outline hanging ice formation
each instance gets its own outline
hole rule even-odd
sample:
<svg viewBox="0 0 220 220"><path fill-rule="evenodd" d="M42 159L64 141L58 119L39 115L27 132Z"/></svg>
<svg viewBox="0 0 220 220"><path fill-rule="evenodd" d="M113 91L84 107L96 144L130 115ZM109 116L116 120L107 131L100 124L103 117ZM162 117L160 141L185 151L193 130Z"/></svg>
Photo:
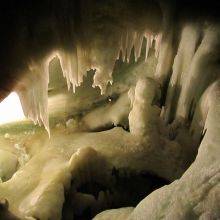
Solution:
<svg viewBox="0 0 220 220"><path fill-rule="evenodd" d="M27 72L23 80L19 83L20 85L16 90L20 98L23 110L26 117L32 120L36 124L42 125L42 123L50 136L48 112L48 94L49 72L49 63L55 56L59 58L63 74L66 79L68 89L72 88L74 93L76 87L82 85L84 74L91 69L95 70L93 86L94 87L98 86L101 90L101 94L104 94L108 83L113 84L112 73L116 59L118 58L121 51L123 60L129 62L131 54L132 48L134 48L135 61L137 61L141 54L143 40L145 37L147 41L146 46L146 55L145 62L147 59L149 51L155 40L155 56L158 57L160 49L162 34L154 35L148 32L127 31L121 35L121 39L108 53L107 57L103 56L101 49L94 48L86 50L77 45L76 45L71 53L63 50L56 51L51 54L45 59L38 63L31 63Z"/></svg>
<svg viewBox="0 0 220 220"><path fill-rule="evenodd" d="M49 70L48 66L49 62L42 62L44 63L34 64L34 63L29 66L29 70L25 78L19 83L19 88L15 91L18 93L24 113L27 118L31 119L34 123L35 124L39 124L41 127L42 123L50 136L49 124L48 113L48 92L49 74Z"/></svg>

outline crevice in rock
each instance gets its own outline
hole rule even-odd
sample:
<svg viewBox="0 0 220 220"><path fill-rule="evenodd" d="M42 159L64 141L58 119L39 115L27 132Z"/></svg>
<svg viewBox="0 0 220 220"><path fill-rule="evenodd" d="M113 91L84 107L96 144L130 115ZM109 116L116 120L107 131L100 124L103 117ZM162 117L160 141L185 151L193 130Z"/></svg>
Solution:
<svg viewBox="0 0 220 220"><path fill-rule="evenodd" d="M172 74L170 73L168 77L166 78L164 83L161 87L161 93L160 104L161 109L163 105L164 106L165 106L165 102L166 102L168 87L169 89L170 78Z"/></svg>
<svg viewBox="0 0 220 220"><path fill-rule="evenodd" d="M8 209L9 205L7 200L5 199L0 199L0 219L9 220L19 220L18 218L11 213Z"/></svg>
<svg viewBox="0 0 220 220"><path fill-rule="evenodd" d="M191 124L192 121L195 113L196 105L195 101L193 98L192 101L191 101L189 110L188 119L189 123Z"/></svg>
<svg viewBox="0 0 220 220"><path fill-rule="evenodd" d="M130 131L129 126L122 125L120 124L117 125L111 124L107 125L106 125L102 127L98 127L97 129L90 130L90 132L101 132L105 131L110 130L116 127L120 127L124 130L128 132Z"/></svg>
<svg viewBox="0 0 220 220"><path fill-rule="evenodd" d="M200 137L199 144L200 145L207 131L207 129L204 129L206 130L202 130L204 131L202 132Z"/></svg>
<svg viewBox="0 0 220 220"><path fill-rule="evenodd" d="M68 220L73 219L84 220L91 219L98 213L104 210L108 209L124 207L131 206L135 206L143 199L149 194L155 190L165 185L169 184L170 182L151 173L143 172L138 173L129 172L125 169L117 169L113 166L110 180L109 184L103 183L99 180L94 180L94 179L85 182L76 187L73 181L70 189L65 195L65 201L63 206L62 217L63 220Z"/></svg>

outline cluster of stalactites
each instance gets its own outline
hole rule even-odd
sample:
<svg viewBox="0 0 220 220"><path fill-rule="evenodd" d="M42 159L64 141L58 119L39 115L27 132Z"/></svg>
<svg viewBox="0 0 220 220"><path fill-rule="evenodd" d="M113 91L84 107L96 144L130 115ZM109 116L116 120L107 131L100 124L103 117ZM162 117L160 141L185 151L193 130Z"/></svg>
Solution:
<svg viewBox="0 0 220 220"><path fill-rule="evenodd" d="M126 32L122 34L120 48L120 50L119 50L122 54L122 58L125 63L126 60L129 64L130 60L131 54L133 48L134 48L134 52L135 60L136 62L141 55L143 40L145 37L146 39L146 44L145 61L147 61L148 53L149 55L149 50L152 46L153 45L153 41L155 41L155 54L156 58L158 58L161 42L162 38L162 34L160 33L156 35L154 35L148 32L142 32L142 33L134 31L126 31Z"/></svg>
<svg viewBox="0 0 220 220"><path fill-rule="evenodd" d="M218 61L219 53L217 48L219 47L219 37L220 35L219 28L212 25L205 28L201 28L200 24L194 23L196 24L188 24L183 27L182 30L180 41L173 65L173 69L168 89L166 101L165 105L166 107L165 119L168 123L171 119L181 118L185 120L191 119L189 118L193 116L193 113L200 99L205 91L218 76ZM204 124L204 119L201 119ZM204 111L201 108L200 111ZM202 108L206 109L205 106Z"/></svg>
<svg viewBox="0 0 220 220"><path fill-rule="evenodd" d="M155 40L155 56L158 57L162 36L162 34L154 35L146 32L142 33L132 31L128 31L124 34L122 34L121 39L115 46L115 48L111 48L109 53L104 53L108 56L103 58L102 51L100 51L95 48L88 51L77 45L71 52L63 51L60 50L52 53L50 56L38 63L32 63L29 67L28 73L26 74L21 86L18 87L17 92L20 98L23 110L26 117L34 121L35 124L44 125L50 136L49 126L48 109L48 94L49 72L49 62L55 57L59 58L63 74L66 79L68 89L73 88L73 92L75 92L76 87L81 85L84 76L89 70L93 69L95 70L93 87L99 86L102 95L105 93L108 83L112 84L112 74L115 63L121 52L123 61L129 62L133 47L136 62L141 54L143 40L145 37L147 41L146 46L146 53L145 62L147 59L149 51Z"/></svg>
<svg viewBox="0 0 220 220"><path fill-rule="evenodd" d="M25 79L20 82L18 87L16 90L19 96L22 106L24 114L27 118L31 119L34 123L35 124L44 125L44 126L47 131L49 136L50 136L49 124L48 113L48 93L49 73L48 62L44 62L44 63L35 64L31 64L28 69L28 74L27 72Z"/></svg>
<svg viewBox="0 0 220 220"><path fill-rule="evenodd" d="M122 58L124 62L130 62L130 58L133 47L134 49L135 62L140 57L144 38L148 39L147 40L146 47L146 53L145 62L148 56L149 50L152 46L155 40L155 56L158 57L162 36L162 34L154 35L147 32L142 33L134 31L127 31L121 35L120 42L113 47L115 48L106 48L110 51L104 52L105 48L104 47L102 52L98 49L94 48L86 50L78 45L73 48L71 52L63 51L58 51L57 54L58 58L59 58L64 77L66 78L67 82L68 89L73 88L73 92L75 92L76 87L80 86L83 81L83 78L89 70L93 69L95 71L93 87L99 87L101 91L101 95L105 93L108 83L112 84L112 74L116 59L119 59L120 53L122 54Z"/></svg>

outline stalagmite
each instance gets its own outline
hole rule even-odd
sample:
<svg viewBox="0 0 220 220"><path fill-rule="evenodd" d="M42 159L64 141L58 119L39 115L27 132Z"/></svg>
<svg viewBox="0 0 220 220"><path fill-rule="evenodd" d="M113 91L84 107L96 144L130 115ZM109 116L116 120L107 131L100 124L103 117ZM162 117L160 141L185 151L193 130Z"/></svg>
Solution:
<svg viewBox="0 0 220 220"><path fill-rule="evenodd" d="M148 78L146 79L139 79L135 88L134 94L133 95L134 97L131 96L132 92L130 91L130 95L132 106L132 108L129 114L129 121L130 131L132 135L141 136L148 134L148 136L151 132L155 132L155 125L157 124L156 119L157 121L158 117L160 111L158 107L152 104L154 99L158 96L159 92L158 85L152 79Z"/></svg>

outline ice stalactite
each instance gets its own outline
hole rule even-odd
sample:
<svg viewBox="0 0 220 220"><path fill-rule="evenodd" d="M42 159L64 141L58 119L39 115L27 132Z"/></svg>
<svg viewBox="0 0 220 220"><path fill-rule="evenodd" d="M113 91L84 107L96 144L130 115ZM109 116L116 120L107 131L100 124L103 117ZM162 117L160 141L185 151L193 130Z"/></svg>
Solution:
<svg viewBox="0 0 220 220"><path fill-rule="evenodd" d="M181 34L181 38L178 49L177 54L175 57L173 65L173 72L171 77L166 100L166 104L165 121L167 122L174 117L175 113L175 110L176 106L173 106L177 103L178 99L178 96L183 85L183 84L187 84L191 82L186 80L187 76L193 56L194 56L199 39L200 35L200 33L197 25L186 25L183 29Z"/></svg>
<svg viewBox="0 0 220 220"><path fill-rule="evenodd" d="M70 88L72 84L73 90L74 93L75 91L75 87L80 86L83 81L83 78L86 74L91 68L91 61L88 52L84 50L78 46L75 46L72 52L64 51L58 51L57 54L58 58L59 58L63 74L67 81L68 91Z"/></svg>
<svg viewBox="0 0 220 220"><path fill-rule="evenodd" d="M153 41L155 41L155 56L158 57L161 45L162 35L162 33L159 33L155 35L154 34L149 32L150 31L137 31L129 30L131 31L126 30L122 35L121 40L120 50L122 54L122 60L125 61L125 60L129 63L132 50L134 47L134 54L136 63L138 59L141 55L141 51L144 38L146 38L147 43L146 41L145 56L145 61L147 61L147 56L148 58L149 51L153 44Z"/></svg>
<svg viewBox="0 0 220 220"><path fill-rule="evenodd" d="M201 97L196 107L195 112L192 123L190 129L195 141L200 141L201 135L204 134L205 134L206 127L205 126L206 120L210 107L210 106L214 106L216 97L219 96L220 86L220 80L218 80L211 84L205 91Z"/></svg>
<svg viewBox="0 0 220 220"><path fill-rule="evenodd" d="M219 28L214 26L210 26L204 29L203 34L204 35L198 48L195 52L189 67L188 72L181 76L181 89L177 106L176 117L180 117L187 118L190 111L191 106L196 104L199 100L204 91L209 85L213 80L215 80L219 71L218 59L219 55L218 49L220 45L219 40L220 32L215 30Z"/></svg>
<svg viewBox="0 0 220 220"><path fill-rule="evenodd" d="M108 38L106 41L106 45L102 43L97 42L97 44L94 43L94 45L91 49L91 53L92 67L95 71L95 73L93 79L93 87L99 87L102 95L106 92L107 86L110 82L111 85L113 83L112 74L114 69L115 63L116 59L117 60L120 49L120 40L116 39L109 41ZM108 50L105 49L108 48Z"/></svg>
<svg viewBox="0 0 220 220"><path fill-rule="evenodd" d="M145 36L147 41L146 46L145 61L146 63L147 60L147 56L148 58L149 51L152 46L153 40L154 38L152 37L154 36L148 33L146 33Z"/></svg>
<svg viewBox="0 0 220 220"><path fill-rule="evenodd" d="M96 88L94 87L99 87L101 91L101 95L104 95L106 91L106 88L109 82L112 85L113 82L111 78L111 74L110 73L105 75L105 77L103 77L102 72L102 70L98 69L96 69L96 72L94 76L94 80L93 87Z"/></svg>
<svg viewBox="0 0 220 220"><path fill-rule="evenodd" d="M122 54L122 58L124 62L125 60L129 63L130 62L130 58L133 47L134 47L134 51L135 61L140 57L141 53L142 45L144 36L143 33L131 30L126 30L125 33L122 34L121 39L121 43L119 53L119 55L121 50Z"/></svg>
<svg viewBox="0 0 220 220"><path fill-rule="evenodd" d="M89 50L83 49L82 47L78 46L76 46L77 50L77 55L78 61L77 59L78 67L78 85L80 86L83 81L83 77L86 76L88 70L94 69L92 60L91 51Z"/></svg>
<svg viewBox="0 0 220 220"><path fill-rule="evenodd" d="M50 55L38 62L34 62L30 65L24 79L19 84L17 91L20 98L25 115L36 123L34 124L44 125L49 135L48 102L49 65L50 61L55 57L59 58L63 76L66 78L68 90L72 87L74 93L76 87L81 85L83 78L89 70L93 69L95 72L93 80L93 87L99 87L101 91L101 95L105 93L108 83L112 84L113 82L112 75L115 63L118 58L118 54L122 54L123 61L130 62L130 57L133 48L136 63L141 54L144 37L147 39L146 52L146 60L150 49L155 41L155 56L158 57L161 45L162 35L161 33L157 34L153 34L147 31L140 31L128 30L122 33L120 42L116 37L114 42L106 40L109 49L104 56L105 44L98 42L100 41L94 43L94 47L82 47L80 43L76 44L68 51L60 49L58 50L54 50Z"/></svg>
<svg viewBox="0 0 220 220"><path fill-rule="evenodd" d="M101 95L105 94L108 83L112 84L113 83L112 76L113 69L114 65L114 60L112 64L109 62L110 63L105 63L105 65L99 65L99 64L93 67L96 71L93 78L93 85L92 85L95 89L95 87L99 87L101 92Z"/></svg>
<svg viewBox="0 0 220 220"><path fill-rule="evenodd" d="M171 31L163 35L160 40L160 45L161 43L158 53L157 51L158 61L156 69L154 76L157 81L162 85L164 85L165 81L167 78L171 69L172 69L173 59L173 51L172 44L173 36L172 29Z"/></svg>
<svg viewBox="0 0 220 220"><path fill-rule="evenodd" d="M158 58L160 50L162 38L162 33L160 33L156 35L154 39L155 41L155 57Z"/></svg>
<svg viewBox="0 0 220 220"><path fill-rule="evenodd" d="M66 78L68 90L70 90L71 85L72 83L74 93L75 91L75 87L78 86L78 64L77 60L76 53L72 53L59 52L58 55L59 59L63 74L64 78Z"/></svg>
<svg viewBox="0 0 220 220"><path fill-rule="evenodd" d="M218 44L219 32L217 31L217 27L213 26L206 28L201 29L201 26L198 24L187 24L183 29L181 36L181 38L176 57L175 56L173 67L173 71L170 82L167 95L166 102L166 107L165 118L166 122L171 121L176 118L181 118L185 120L188 120L195 107L204 91L216 78L218 74L218 66L217 62L219 42Z"/></svg>
<svg viewBox="0 0 220 220"><path fill-rule="evenodd" d="M122 33L120 41L120 49L118 55L118 60L120 57L120 51L121 53L123 62L127 61L126 60L127 48L128 35L128 31L124 31L124 33Z"/></svg>
<svg viewBox="0 0 220 220"><path fill-rule="evenodd" d="M161 85L162 89L162 91L166 87L166 83L169 79L173 63L174 55L174 26L174 22L172 9L168 6L165 2L161 1L160 4L161 7L163 12L162 29L160 34L158 34L156 44L155 50L156 56L158 60L155 73L154 76L155 80Z"/></svg>
<svg viewBox="0 0 220 220"><path fill-rule="evenodd" d="M48 92L49 74L49 70L48 66L49 62L42 62L40 63L33 63L29 66L29 70L27 74L24 79L20 82L16 90L19 96L25 116L30 119L36 124L42 125L43 124L49 135L50 136L49 124L48 113Z"/></svg>
<svg viewBox="0 0 220 220"><path fill-rule="evenodd" d="M119 57L120 53L122 54L122 60L125 61L126 60L129 64L132 50L134 47L134 54L136 63L141 54L141 51L144 37L147 39L146 52L146 61L150 49L155 41L155 56L158 57L161 45L162 35L161 33L157 34L153 34L147 31L141 31L127 30L122 32L120 41L117 40L113 43L109 43L107 38L105 44L110 45L111 49L110 48L104 57L103 53L105 49L105 45L94 44L94 47L90 48L89 50L83 49L77 45L74 49L72 53L64 51L58 52L58 57L59 57L64 76L67 80L67 84L69 89L73 84L73 91L75 91L75 87L79 86L83 81L83 77L89 69L94 69L95 71L93 87L99 87L101 91L101 95L105 93L108 83L113 84L112 73L114 68L115 62Z"/></svg>
<svg viewBox="0 0 220 220"><path fill-rule="evenodd" d="M143 41L143 34L141 33L136 32L136 34L134 42L134 51L135 59L136 63L138 58L139 58L141 54L141 50Z"/></svg>
<svg viewBox="0 0 220 220"><path fill-rule="evenodd" d="M134 33L133 31L129 33L127 37L127 46L126 44L127 58L126 56L127 60L128 64L130 61L131 52L134 44L134 40L135 32Z"/></svg>

